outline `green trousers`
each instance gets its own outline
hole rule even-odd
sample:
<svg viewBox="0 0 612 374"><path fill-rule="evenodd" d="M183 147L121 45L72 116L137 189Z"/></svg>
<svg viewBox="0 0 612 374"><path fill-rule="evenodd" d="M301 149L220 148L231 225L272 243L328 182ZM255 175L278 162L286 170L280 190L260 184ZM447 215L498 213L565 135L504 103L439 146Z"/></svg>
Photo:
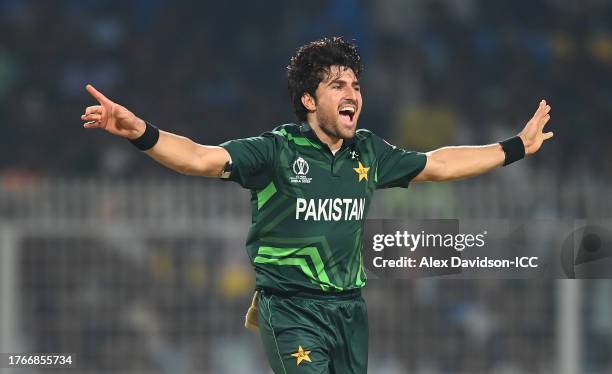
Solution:
<svg viewBox="0 0 612 374"><path fill-rule="evenodd" d="M268 360L275 374L367 374L368 350L368 325L366 304L358 290L350 293L331 295L304 294L289 296L263 291L259 300L259 330Z"/></svg>

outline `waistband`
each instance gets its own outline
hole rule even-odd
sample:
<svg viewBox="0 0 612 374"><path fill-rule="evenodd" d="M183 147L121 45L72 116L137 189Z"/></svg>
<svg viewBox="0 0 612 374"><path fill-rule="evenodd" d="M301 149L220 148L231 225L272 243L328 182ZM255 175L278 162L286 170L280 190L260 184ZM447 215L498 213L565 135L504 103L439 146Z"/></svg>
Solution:
<svg viewBox="0 0 612 374"><path fill-rule="evenodd" d="M300 298L324 300L347 300L359 298L361 295L361 288L339 291L331 291L327 292L320 290L313 289L311 290L306 289L298 291L283 291L267 288L259 288L257 289L266 295L273 295L285 298Z"/></svg>

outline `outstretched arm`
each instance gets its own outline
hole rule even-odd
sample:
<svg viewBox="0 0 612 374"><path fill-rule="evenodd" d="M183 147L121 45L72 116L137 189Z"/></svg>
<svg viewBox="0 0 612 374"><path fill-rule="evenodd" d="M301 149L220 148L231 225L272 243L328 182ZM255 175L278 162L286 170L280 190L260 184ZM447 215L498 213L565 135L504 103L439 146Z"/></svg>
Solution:
<svg viewBox="0 0 612 374"><path fill-rule="evenodd" d="M155 145L145 152L157 161L167 167L183 174L213 177L220 177L225 166L230 160L229 153L221 147L200 145L187 138L164 131L159 131L159 139ZM85 121L84 128L100 128L112 134L129 139L136 139L143 135L146 127L145 122L126 108L110 100L92 86L87 84L86 90L98 101L99 105L87 107L81 119Z"/></svg>
<svg viewBox="0 0 612 374"><path fill-rule="evenodd" d="M427 153L427 162L425 168L413 179L417 181L442 181L460 179L480 175L504 164L506 155L501 145L499 143L483 146L462 146L441 148ZM525 148L525 155L535 154L540 148L545 140L552 138L553 132L543 132L544 127L550 119L550 107L543 99L534 115L518 135L522 141Z"/></svg>

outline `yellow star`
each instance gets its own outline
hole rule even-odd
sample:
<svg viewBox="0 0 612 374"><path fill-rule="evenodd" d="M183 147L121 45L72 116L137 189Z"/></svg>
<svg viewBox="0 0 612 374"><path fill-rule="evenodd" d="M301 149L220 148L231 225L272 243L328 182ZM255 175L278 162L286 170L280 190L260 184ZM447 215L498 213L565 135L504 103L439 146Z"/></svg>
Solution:
<svg viewBox="0 0 612 374"><path fill-rule="evenodd" d="M297 361L297 365L301 365L299 364L304 360L308 362L312 362L310 356L309 358L309 354L312 352L310 351L305 351L301 345L300 345L297 352L293 354L291 354L292 357L296 357Z"/></svg>
<svg viewBox="0 0 612 374"><path fill-rule="evenodd" d="M359 182L363 179L368 180L368 173L370 168L368 167L364 167L360 161L359 162L359 167L357 168L352 168L358 173L359 177Z"/></svg>

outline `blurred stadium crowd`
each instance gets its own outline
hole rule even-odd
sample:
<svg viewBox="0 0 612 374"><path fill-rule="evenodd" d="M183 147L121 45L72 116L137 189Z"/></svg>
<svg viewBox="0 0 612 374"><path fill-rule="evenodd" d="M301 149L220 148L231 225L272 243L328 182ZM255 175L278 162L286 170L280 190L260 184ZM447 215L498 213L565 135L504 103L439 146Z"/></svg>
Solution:
<svg viewBox="0 0 612 374"><path fill-rule="evenodd" d="M188 178L174 180L167 178L125 181L94 179L45 180L42 184L32 183L19 190L0 188L0 274L4 275L0 287L0 314L12 309L17 318L9 344L12 350L76 352L80 373L236 373L261 374L268 373L257 335L242 328L243 317L252 293L254 276L243 248L250 217L248 193L236 185ZM369 305L370 341L370 372L377 374L514 373L560 373L558 344L572 326L558 322L567 308L560 306L564 282L580 282L585 297L571 306L578 310L574 323L580 326L580 334L573 337L581 370L570 373L608 374L612 368L612 284L611 280L557 281L550 279L425 279L380 280L368 271L369 282L363 293ZM407 191L379 195L371 217L438 218L446 214L458 218L463 225L480 216L480 227L530 225L521 235L504 238L509 256L556 254L557 246L571 239L563 209L556 212L558 224L545 224L532 218L554 213L552 202L533 204L539 196L552 193L548 186L535 187L533 195L516 203L518 188L504 189L502 183L464 183L446 192L456 198L443 211L435 204L446 194L433 184L417 184ZM14 274L14 300L3 295L7 273ZM493 210L499 202L495 190L512 197Z"/></svg>
<svg viewBox="0 0 612 374"><path fill-rule="evenodd" d="M358 42L367 68L363 77L365 111L360 125L375 130L396 144L423 151L445 145L490 143L517 133L544 97L553 104L553 119L550 126L557 136L530 165L552 171L561 179L569 172L598 177L610 175L612 155L606 144L612 117L612 84L604 78L612 65L612 2L594 0L575 2L556 0L493 2L482 0L383 0L374 2L345 0L282 1L181 3L158 0L117 1L103 0L28 1L24 0L0 0L0 121L11 130L1 143L0 171L5 174L131 176L163 172L156 164L146 161L125 144L100 133L81 129L79 116L85 106L94 104L83 88L90 81L109 96L164 129L185 135L206 144L216 144L228 139L255 135L294 118L287 98L284 66L299 45L325 35L342 35Z"/></svg>
<svg viewBox="0 0 612 374"><path fill-rule="evenodd" d="M265 373L265 361L255 335L246 332L241 324L245 306L244 294L251 291L250 274L242 267L220 267L212 258L215 252L201 248L225 248L221 243L201 238L155 240L142 258L135 258L124 251L119 251L102 238L66 237L51 240L32 237L25 239L22 258L23 331L30 342L29 349L37 351L78 352L80 372L100 372L113 371L159 373ZM379 374L428 373L554 373L555 334L554 330L555 312L551 281L489 281L462 280L451 282L425 280L394 282L372 280L366 289L372 334L370 372ZM606 362L604 349L594 358L599 366Z"/></svg>

